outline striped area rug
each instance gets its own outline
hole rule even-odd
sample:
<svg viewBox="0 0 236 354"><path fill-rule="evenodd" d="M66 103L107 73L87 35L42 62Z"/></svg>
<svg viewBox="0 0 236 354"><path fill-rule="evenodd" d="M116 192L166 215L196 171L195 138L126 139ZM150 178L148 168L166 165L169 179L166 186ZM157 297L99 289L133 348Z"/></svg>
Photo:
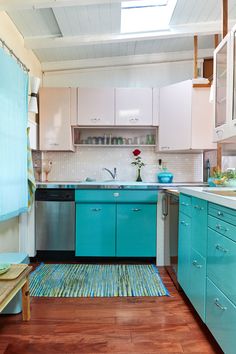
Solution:
<svg viewBox="0 0 236 354"><path fill-rule="evenodd" d="M155 265L115 265L81 264L41 264L30 276L30 296L53 297L116 297L129 296L133 297L138 296L164 296L169 294L162 282Z"/></svg>

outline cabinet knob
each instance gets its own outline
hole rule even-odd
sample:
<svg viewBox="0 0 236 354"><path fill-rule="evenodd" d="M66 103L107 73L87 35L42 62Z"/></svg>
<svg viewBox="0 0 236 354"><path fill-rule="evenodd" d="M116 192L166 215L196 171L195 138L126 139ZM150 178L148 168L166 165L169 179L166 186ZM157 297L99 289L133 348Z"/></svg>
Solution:
<svg viewBox="0 0 236 354"><path fill-rule="evenodd" d="M113 193L113 196L117 198L117 196L118 198L120 194L118 192L114 192L116 193Z"/></svg>

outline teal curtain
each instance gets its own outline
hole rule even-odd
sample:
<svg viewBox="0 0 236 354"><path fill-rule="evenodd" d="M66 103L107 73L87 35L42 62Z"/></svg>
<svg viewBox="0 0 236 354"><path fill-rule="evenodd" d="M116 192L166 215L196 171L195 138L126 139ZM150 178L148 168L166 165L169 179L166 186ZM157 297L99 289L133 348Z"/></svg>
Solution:
<svg viewBox="0 0 236 354"><path fill-rule="evenodd" d="M27 130L28 108L28 75L21 67L14 58L9 55L6 51L0 48L0 221L2 221L18 215L23 212L27 211L28 198L27 181Z"/></svg>

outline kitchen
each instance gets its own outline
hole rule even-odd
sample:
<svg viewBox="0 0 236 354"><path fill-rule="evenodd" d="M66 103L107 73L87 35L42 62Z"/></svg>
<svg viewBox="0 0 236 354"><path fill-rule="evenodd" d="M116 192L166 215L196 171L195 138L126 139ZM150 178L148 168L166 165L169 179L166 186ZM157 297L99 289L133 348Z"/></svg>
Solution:
<svg viewBox="0 0 236 354"><path fill-rule="evenodd" d="M32 158L28 171L15 168L18 158L25 163L27 146L26 134L19 139L17 135L23 128L4 118L15 114L10 110L1 113L1 135L5 139L6 131L13 132L2 142L0 155L2 163L0 217L0 263L30 263L34 270L30 276L31 318L28 322L22 321L21 314L6 313L0 316L0 351L7 353L59 352L64 353L162 353L166 352L233 353L235 344L234 333L236 320L234 278L235 259L234 214L235 205L234 188L235 151L234 54L236 7L233 1L229 1L227 35L222 41L221 1L175 1L126 1L88 0L63 1L16 0L0 2L0 33L3 63L17 66L16 74L23 76L15 82L7 70L2 70L3 85L0 89L4 99L12 99L14 84L22 88L14 99L28 98L27 111L21 105L21 115L27 117ZM62 295L52 295L53 282L70 281L71 266L79 266L87 274L89 266L110 268L105 290L100 288L105 273L94 272L94 278L86 289L89 295L78 286L63 289ZM132 287L120 292L121 287L115 288L117 281L113 266L121 270L127 266L128 271L136 274ZM137 275L137 266L150 266L154 273L148 275L150 282ZM214 97L210 99L212 72L206 74L208 59L212 65L214 52ZM178 263L175 286L167 270L173 259ZM143 10L148 12L149 23L133 19ZM23 189L12 187L12 178L24 180ZM29 180L31 196L27 213L28 193L26 187L26 176ZM166 24L161 21L160 9L167 10ZM47 284L43 293L36 278ZM212 183L218 187L208 188L209 176L213 176ZM46 278L51 266L55 278ZM173 197L165 199L166 194L176 197L177 204L173 205ZM156 288L149 285L158 278L159 282ZM145 286L148 296L139 291ZM131 24L147 26L130 28ZM101 295L108 287L109 295ZM157 26L158 15L162 30ZM179 252L172 257L173 248ZM225 191L225 196L216 193ZM168 32L168 24L173 34ZM152 293L157 288L160 293Z"/></svg>

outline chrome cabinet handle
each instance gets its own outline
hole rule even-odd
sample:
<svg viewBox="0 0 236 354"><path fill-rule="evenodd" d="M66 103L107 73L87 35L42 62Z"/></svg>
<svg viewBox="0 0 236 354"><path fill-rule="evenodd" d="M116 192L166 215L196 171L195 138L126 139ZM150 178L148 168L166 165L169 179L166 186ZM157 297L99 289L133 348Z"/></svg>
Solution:
<svg viewBox="0 0 236 354"><path fill-rule="evenodd" d="M132 208L131 210L135 212L141 211L141 209L139 208Z"/></svg>
<svg viewBox="0 0 236 354"><path fill-rule="evenodd" d="M168 146L162 146L161 149L170 149L170 147Z"/></svg>
<svg viewBox="0 0 236 354"><path fill-rule="evenodd" d="M202 268L202 265L200 264L195 260L193 260L192 264L197 268Z"/></svg>
<svg viewBox="0 0 236 354"><path fill-rule="evenodd" d="M189 206L189 204L184 202L181 202L181 205L185 206Z"/></svg>
<svg viewBox="0 0 236 354"><path fill-rule="evenodd" d="M218 244L214 247L219 251L220 251L224 253L229 253L227 252L229 251L220 245Z"/></svg>
<svg viewBox="0 0 236 354"><path fill-rule="evenodd" d="M100 121L100 118L91 118L91 121Z"/></svg>
<svg viewBox="0 0 236 354"><path fill-rule="evenodd" d="M200 205L194 205L194 208L200 210L204 210L204 208L199 206Z"/></svg>
<svg viewBox="0 0 236 354"><path fill-rule="evenodd" d="M93 208L90 210L96 212L101 211L101 208Z"/></svg>
<svg viewBox="0 0 236 354"><path fill-rule="evenodd" d="M223 212L219 211L217 213L218 216L224 216Z"/></svg>
<svg viewBox="0 0 236 354"><path fill-rule="evenodd" d="M60 144L58 143L51 143L48 145L54 146L58 146Z"/></svg>
<svg viewBox="0 0 236 354"><path fill-rule="evenodd" d="M222 305L219 301L219 298L215 298L214 304L223 311L226 311L227 309L227 307Z"/></svg>
<svg viewBox="0 0 236 354"><path fill-rule="evenodd" d="M226 232L230 230L229 229L222 226L223 225L217 224L216 225L216 229L221 230Z"/></svg>
<svg viewBox="0 0 236 354"><path fill-rule="evenodd" d="M113 196L117 198L117 196L118 198L120 194L116 192L112 194L114 195Z"/></svg>
<svg viewBox="0 0 236 354"><path fill-rule="evenodd" d="M186 226L190 225L184 221L181 221L180 223L185 226Z"/></svg>

